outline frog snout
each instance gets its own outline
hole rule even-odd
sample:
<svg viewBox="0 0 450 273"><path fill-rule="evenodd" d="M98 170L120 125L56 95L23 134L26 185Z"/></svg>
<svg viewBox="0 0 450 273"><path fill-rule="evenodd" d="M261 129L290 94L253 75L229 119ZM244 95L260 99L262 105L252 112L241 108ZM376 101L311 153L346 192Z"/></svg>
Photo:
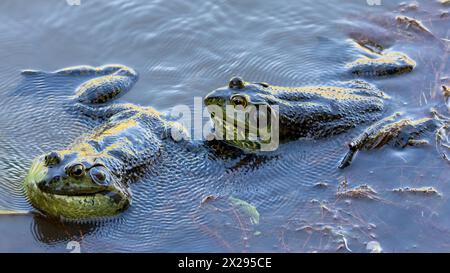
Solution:
<svg viewBox="0 0 450 273"><path fill-rule="evenodd" d="M41 191L50 193L54 191L55 187L61 183L63 178L62 176L58 175L57 176L49 177L46 178L42 180L37 183L37 186Z"/></svg>

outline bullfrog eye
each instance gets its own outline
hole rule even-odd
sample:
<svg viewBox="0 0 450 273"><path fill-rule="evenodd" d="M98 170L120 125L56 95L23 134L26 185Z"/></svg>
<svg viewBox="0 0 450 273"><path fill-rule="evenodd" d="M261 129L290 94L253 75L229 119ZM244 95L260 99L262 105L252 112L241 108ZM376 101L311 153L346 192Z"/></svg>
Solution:
<svg viewBox="0 0 450 273"><path fill-rule="evenodd" d="M240 77L234 77L230 80L229 84L229 88L234 89L240 89L244 88L245 85L243 79Z"/></svg>
<svg viewBox="0 0 450 273"><path fill-rule="evenodd" d="M108 173L105 169L104 167L98 166L100 167L95 167L91 169L90 168L89 174L92 179L96 184L104 186L108 185L109 181L108 177L109 177Z"/></svg>
<svg viewBox="0 0 450 273"><path fill-rule="evenodd" d="M50 166L55 165L60 163L61 159L58 154L59 153L53 152L51 152L44 157L44 161L46 166Z"/></svg>
<svg viewBox="0 0 450 273"><path fill-rule="evenodd" d="M69 175L73 177L80 177L84 175L84 166L81 164L74 164L76 165L71 166L69 170Z"/></svg>
<svg viewBox="0 0 450 273"><path fill-rule="evenodd" d="M235 106L241 106L245 108L246 107L248 103L246 98L242 96L238 95L231 97L231 103Z"/></svg>

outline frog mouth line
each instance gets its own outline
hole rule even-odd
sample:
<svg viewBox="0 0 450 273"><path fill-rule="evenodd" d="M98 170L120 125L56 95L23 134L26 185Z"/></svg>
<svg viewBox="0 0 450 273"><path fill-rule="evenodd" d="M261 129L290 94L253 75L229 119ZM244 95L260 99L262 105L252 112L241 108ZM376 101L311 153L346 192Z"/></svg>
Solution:
<svg viewBox="0 0 450 273"><path fill-rule="evenodd" d="M235 124L235 122L230 122L225 119L219 118L211 115L214 125L214 129L216 133L220 133L225 140L238 141L250 141L259 142L263 141L259 136L254 139L249 139L249 128L240 126L240 124ZM270 122L268 126L269 129L265 129L270 136L271 132ZM260 130L256 127L252 127L256 132ZM228 139L231 135L232 139ZM246 125L249 123L245 123Z"/></svg>
<svg viewBox="0 0 450 273"><path fill-rule="evenodd" d="M81 193L75 193L77 192L71 193L67 193L69 192L64 193L60 193L43 190L44 189L39 188L40 191L46 194L51 195L66 197L89 197L94 196L98 194L106 195L114 192L111 192L113 191L103 189L101 190L91 192Z"/></svg>
<svg viewBox="0 0 450 273"><path fill-rule="evenodd" d="M112 190L104 189L95 192L87 193L79 193L67 194L55 193L43 191L34 184L34 186L30 185L31 187L28 189L34 191L34 195L38 194L45 198L50 198L51 200L55 200L54 198L61 201L73 203L74 202L80 204L85 203L88 199L90 203L91 202L96 202L95 200L105 199L106 198L112 201L117 204L124 202L124 197L118 192ZM129 206L132 200L128 200L125 204L121 210Z"/></svg>

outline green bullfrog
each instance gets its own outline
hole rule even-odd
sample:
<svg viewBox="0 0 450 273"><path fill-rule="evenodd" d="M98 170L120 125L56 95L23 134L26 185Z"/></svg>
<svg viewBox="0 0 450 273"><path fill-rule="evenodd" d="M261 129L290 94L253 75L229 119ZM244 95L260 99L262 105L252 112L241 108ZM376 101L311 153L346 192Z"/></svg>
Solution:
<svg viewBox="0 0 450 273"><path fill-rule="evenodd" d="M187 130L179 123L150 107L144 107L126 103L111 102L131 89L138 79L137 71L122 65L106 65L101 67L81 66L67 68L51 72L31 70L22 71L25 76L32 76L49 74L64 77L91 77L76 89L68 104L73 106L70 110L99 125L91 131L77 138L66 149L50 151L34 159L24 182L25 193L32 205L49 216L70 220L90 219L112 216L130 207L132 197L129 185L157 165L163 154L178 152L207 154L212 151L210 143L217 143L216 140L198 142L189 139ZM261 110L265 108L268 136L276 136L280 143L301 138L322 138L341 133L362 124L375 124L351 143L348 155L344 157L341 167L347 167L356 151L376 147L394 140L406 145L418 144L424 132L436 129L444 130L444 119L427 119L415 121L403 121L383 120L388 96L372 85L362 80L354 80L331 86L315 86L291 88L275 86L265 83L249 83L236 76L224 87L216 90L206 96L205 103L208 109L215 108L216 112L210 112L216 127L226 127L237 133L240 123L229 123L217 114L217 109L225 109L227 105L239 107L257 106L247 120L263 120L264 114ZM222 145L218 151L227 151L230 144L242 151L255 151L271 140L265 135L261 136L262 129L256 128L257 138L235 138L218 140ZM231 135L243 137L241 133ZM270 122L274 116L276 122ZM377 139L384 140L378 143Z"/></svg>
<svg viewBox="0 0 450 273"><path fill-rule="evenodd" d="M111 100L120 96L131 89L139 77L133 69L120 65L107 65L100 67L80 66L67 68L49 73L54 75L71 76L93 76L94 78L83 83L76 89L72 98L73 110L82 115L87 119L100 120L102 124L90 132L81 136L65 149L57 151L51 151L38 157L33 160L28 174L25 179L24 186L27 196L32 205L47 215L72 220L95 218L114 215L126 209L131 204L131 194L129 190L129 183L139 177L158 160L163 140L171 128L184 129L173 122L164 120L161 113L149 107L141 107L131 104L108 104ZM28 75L44 74L47 72L27 70L22 73Z"/></svg>
<svg viewBox="0 0 450 273"><path fill-rule="evenodd" d="M349 151L343 158L339 168L348 167L357 151L376 149L388 144L402 148L408 146L425 144L429 142L421 138L430 135L436 135L439 131L441 136L445 136L444 132L449 127L449 119L433 111L433 117L415 120L403 117L402 113L395 113L385 118L382 118L386 111L388 96L383 92L367 82L359 80L343 82L339 85L328 86L282 87L262 82L248 82L239 77L233 77L225 87L218 88L207 95L204 101L209 110L217 132L217 138L228 144L251 152L260 150L262 146L267 144L267 140L263 141L257 131L257 137L249 139L249 128L259 123L259 109L263 106L264 112L263 116L275 115L277 122L277 133L272 134L277 136L277 140L281 143L301 138L312 139L329 137L346 131L359 125L371 125L360 135L348 143ZM235 113L229 110L237 107L250 115L244 122L237 122L231 117L235 117ZM257 110L253 111L242 110L251 106ZM246 136L240 138L246 140L236 140L239 134ZM224 132L233 132L225 136Z"/></svg>

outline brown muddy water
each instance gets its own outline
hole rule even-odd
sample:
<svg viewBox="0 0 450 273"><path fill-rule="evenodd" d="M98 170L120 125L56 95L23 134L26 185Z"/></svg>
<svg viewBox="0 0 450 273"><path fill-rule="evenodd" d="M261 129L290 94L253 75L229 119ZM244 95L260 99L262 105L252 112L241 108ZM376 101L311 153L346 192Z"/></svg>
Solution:
<svg viewBox="0 0 450 273"><path fill-rule="evenodd" d="M450 251L450 169L431 143L427 146L401 150L387 147L374 151L360 153L349 168L340 171L337 166L346 149L347 142L365 127L360 127L343 134L320 140L300 140L285 144L269 156L241 157L234 162L207 164L200 158L186 156L186 162L167 163L132 186L133 204L128 210L111 220L85 223L69 223L52 220L35 213L23 193L22 182L33 157L53 149L62 149L78 135L91 129L92 125L62 107L67 98L80 82L76 80L60 82L50 81L28 81L19 74L22 69L54 70L73 65L119 63L135 68L141 75L134 89L119 100L167 111L176 105L193 105L195 96L202 97L212 90L224 85L231 76L240 75L249 80L288 86L327 84L354 78L343 67L360 56L360 52L351 46L351 38L367 36L392 50L405 52L418 63L412 73L394 77L366 79L387 93L391 98L387 114L400 110L410 117L428 117L431 106L447 110L439 87L450 75L448 44L450 24L449 6L430 0L411 2L380 0L381 5L369 5L378 1L299 0L263 1L250 0L188 1L131 1L127 0L93 1L81 0L80 6L71 6L64 0L39 1L3 0L0 4L0 175L0 210L33 212L16 215L0 215L0 252L68 252L72 241L78 242L82 252L136 251L143 252L212 252L222 251L245 252L365 252L377 242L385 252ZM339 184L352 188L367 184L377 193L356 199L337 193ZM397 25L395 17L405 15L419 19L432 35ZM433 187L438 193L424 194L397 193L393 189ZM242 199L253 207L252 214L231 204L229 197ZM217 198L201 205L207 195Z"/></svg>

